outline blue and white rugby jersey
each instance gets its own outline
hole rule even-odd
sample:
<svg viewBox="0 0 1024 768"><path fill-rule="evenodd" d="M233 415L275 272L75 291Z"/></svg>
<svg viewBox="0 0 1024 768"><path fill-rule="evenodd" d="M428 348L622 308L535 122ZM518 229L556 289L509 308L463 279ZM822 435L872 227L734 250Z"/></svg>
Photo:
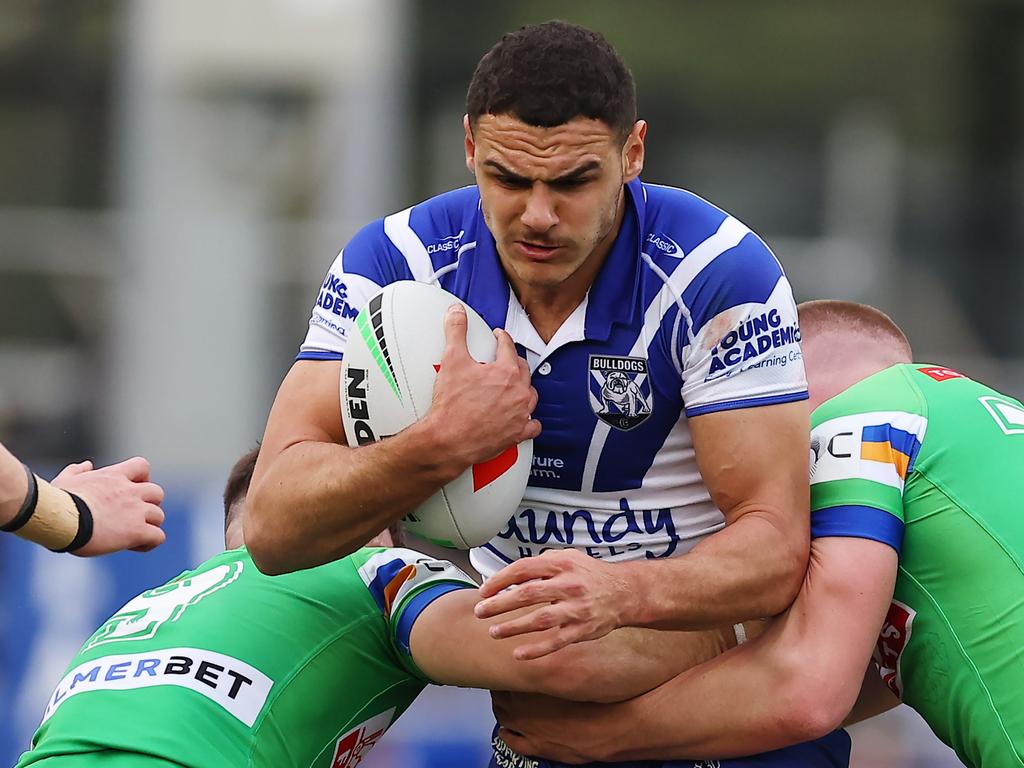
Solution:
<svg viewBox="0 0 1024 768"><path fill-rule="evenodd" d="M492 327L505 327L529 363L540 400L534 415L544 428L534 444L533 474L523 502L502 533L471 554L474 565L486 576L518 558L569 546L608 560L678 556L725 524L699 475L687 419L717 411L789 402L807 398L795 304L780 264L761 239L738 220L690 192L636 181L629 183L623 227L586 298L546 345L539 337L506 280L474 186L451 191L370 224L355 235L334 262L322 286L298 359L341 360L357 312L382 285L402 280L434 282L474 307Z"/></svg>

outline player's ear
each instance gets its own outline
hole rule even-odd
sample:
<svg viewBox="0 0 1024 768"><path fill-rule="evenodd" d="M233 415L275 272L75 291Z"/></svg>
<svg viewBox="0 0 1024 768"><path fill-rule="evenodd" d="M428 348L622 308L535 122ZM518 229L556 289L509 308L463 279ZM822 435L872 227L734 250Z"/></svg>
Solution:
<svg viewBox="0 0 1024 768"><path fill-rule="evenodd" d="M643 170L645 155L645 147L644 143L647 130L647 123L643 120L638 120L626 138L622 150L623 178L624 183L628 183L638 177Z"/></svg>
<svg viewBox="0 0 1024 768"><path fill-rule="evenodd" d="M475 175L475 143L473 135L471 121L469 115L465 113L463 121L465 136L465 148L466 166L470 173Z"/></svg>

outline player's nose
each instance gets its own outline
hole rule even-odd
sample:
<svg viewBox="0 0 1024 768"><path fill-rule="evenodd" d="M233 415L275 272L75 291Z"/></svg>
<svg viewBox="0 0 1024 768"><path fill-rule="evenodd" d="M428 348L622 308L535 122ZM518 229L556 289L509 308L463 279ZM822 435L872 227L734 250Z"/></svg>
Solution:
<svg viewBox="0 0 1024 768"><path fill-rule="evenodd" d="M538 233L546 233L558 223L558 217L553 198L549 190L541 183L536 183L532 187L527 197L525 208L521 216L522 223L531 230Z"/></svg>

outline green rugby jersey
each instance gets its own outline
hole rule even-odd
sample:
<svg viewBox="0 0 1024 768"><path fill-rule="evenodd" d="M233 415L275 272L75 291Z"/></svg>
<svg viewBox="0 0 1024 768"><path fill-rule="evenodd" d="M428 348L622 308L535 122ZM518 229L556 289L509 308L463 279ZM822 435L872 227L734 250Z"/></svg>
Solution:
<svg viewBox="0 0 1024 768"><path fill-rule="evenodd" d="M890 544L901 554L894 598L874 654L874 661L891 689L924 717L936 734L968 765L989 768L1024 765L1024 405L945 367L914 364L893 366L862 381L817 408L812 416L811 496L812 536L858 536Z"/></svg>
<svg viewBox="0 0 1024 768"><path fill-rule="evenodd" d="M456 589L476 587L474 582L455 566L408 549L365 548L344 559L312 569L271 577L258 572L245 548L224 552L195 569L131 600L86 641L49 700L31 750L22 756L17 768L25 768L50 757L113 750L157 757L191 768L244 766L338 768L354 767L429 682L413 663L408 645L411 628L423 609L439 596Z"/></svg>

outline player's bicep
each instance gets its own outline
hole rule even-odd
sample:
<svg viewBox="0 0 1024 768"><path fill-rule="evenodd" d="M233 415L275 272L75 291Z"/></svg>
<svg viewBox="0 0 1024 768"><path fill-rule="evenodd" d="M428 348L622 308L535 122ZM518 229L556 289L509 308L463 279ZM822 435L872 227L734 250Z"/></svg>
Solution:
<svg viewBox="0 0 1024 768"><path fill-rule="evenodd" d="M298 360L293 365L280 386L269 416L253 478L253 487L257 486L262 476L277 457L290 447L305 442L346 444L340 408L340 361L326 361Z"/></svg>
<svg viewBox="0 0 1024 768"><path fill-rule="evenodd" d="M513 651L519 638L496 640L488 635L492 621L475 618L473 610L480 597L477 590L461 590L440 597L421 613L411 630L409 648L414 662L426 677L438 684L511 691L533 691L539 675L534 672L544 665L514 660Z"/></svg>
<svg viewBox="0 0 1024 768"><path fill-rule="evenodd" d="M769 511L803 538L807 537L809 425L809 412L805 401L777 405L720 411L693 418L689 422L698 467L715 504L725 515L727 523L752 510Z"/></svg>

